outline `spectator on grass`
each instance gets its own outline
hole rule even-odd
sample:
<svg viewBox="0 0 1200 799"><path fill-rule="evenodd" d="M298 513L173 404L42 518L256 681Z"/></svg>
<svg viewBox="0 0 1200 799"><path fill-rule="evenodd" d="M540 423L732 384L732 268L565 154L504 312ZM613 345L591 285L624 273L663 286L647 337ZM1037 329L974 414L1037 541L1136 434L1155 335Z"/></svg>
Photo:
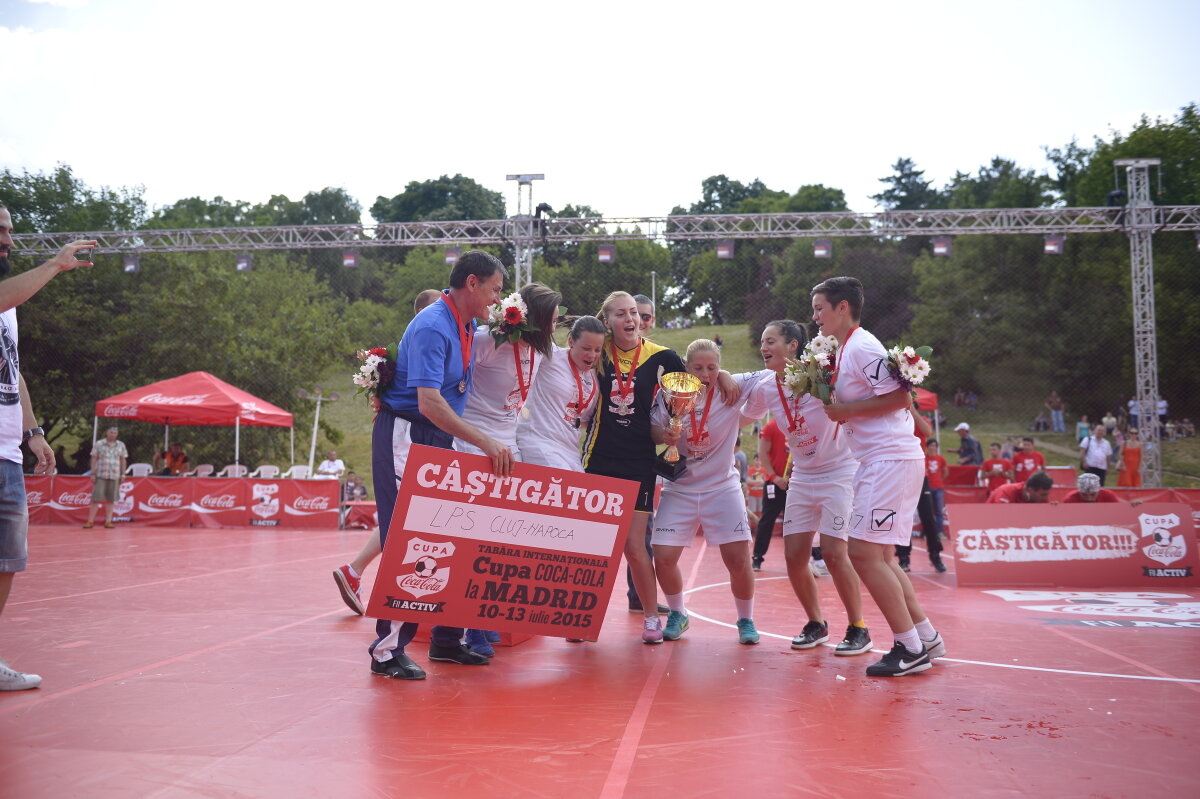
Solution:
<svg viewBox="0 0 1200 799"><path fill-rule="evenodd" d="M1076 429L1075 436L1077 440L1086 437L1091 434L1092 424L1089 422L1087 414L1083 414L1079 418L1076 424Z"/></svg>
<svg viewBox="0 0 1200 799"><path fill-rule="evenodd" d="M991 491L1013 481L1013 464L1008 460L1001 457L1001 443L994 442L989 445L989 458L981 463L978 475L978 485L987 487Z"/></svg>
<svg viewBox="0 0 1200 799"><path fill-rule="evenodd" d="M1066 433L1064 418L1065 403L1056 391L1051 391L1044 404L1045 408L1050 412L1051 420L1051 428L1053 432Z"/></svg>
<svg viewBox="0 0 1200 799"><path fill-rule="evenodd" d="M1160 394L1156 403L1156 407L1160 430L1165 429L1168 415L1168 401Z"/></svg>
<svg viewBox="0 0 1200 799"><path fill-rule="evenodd" d="M1118 474L1117 487L1141 488L1141 474L1140 470L1142 451L1139 432L1136 428L1130 428L1123 447L1117 464Z"/></svg>
<svg viewBox="0 0 1200 799"><path fill-rule="evenodd" d="M1045 459L1042 453L1035 449L1035 440L1031 437L1025 437L1022 441L1021 450L1013 456L1014 472L1014 481L1023 483L1031 475L1045 468Z"/></svg>
<svg viewBox="0 0 1200 799"><path fill-rule="evenodd" d="M1111 436L1117 428L1117 418L1110 409L1102 418L1101 422L1104 426L1106 430L1106 434Z"/></svg>
<svg viewBox="0 0 1200 799"><path fill-rule="evenodd" d="M1105 482L1105 478L1112 461L1113 451L1111 446L1105 437L1103 424L1096 424L1092 431L1092 435L1080 441L1080 467L1083 472L1093 474L1099 478L1102 487Z"/></svg>
<svg viewBox="0 0 1200 799"><path fill-rule="evenodd" d="M987 503L1044 503L1048 502L1053 484L1052 478L1043 470L1030 476L1025 483L1012 483L999 487L988 496Z"/></svg>
<svg viewBox="0 0 1200 799"><path fill-rule="evenodd" d="M956 426L955 431L960 437L960 447L955 450L948 450L959 455L958 464L979 466L983 461L982 447L979 441L970 435L970 425L964 422Z"/></svg>
<svg viewBox="0 0 1200 799"><path fill-rule="evenodd" d="M954 402L955 407L963 407L966 403L966 395L964 390L960 387L955 389Z"/></svg>

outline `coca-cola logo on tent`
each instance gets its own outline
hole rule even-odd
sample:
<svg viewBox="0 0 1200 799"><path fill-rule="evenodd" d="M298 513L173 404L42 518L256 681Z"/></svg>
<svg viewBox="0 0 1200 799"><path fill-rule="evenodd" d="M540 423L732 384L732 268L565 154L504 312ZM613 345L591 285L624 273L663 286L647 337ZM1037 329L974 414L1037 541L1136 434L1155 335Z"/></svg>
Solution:
<svg viewBox="0 0 1200 799"><path fill-rule="evenodd" d="M151 393L139 398L137 402L172 405L198 405L203 403L207 398L208 394L185 395L176 397L164 395L159 393Z"/></svg>

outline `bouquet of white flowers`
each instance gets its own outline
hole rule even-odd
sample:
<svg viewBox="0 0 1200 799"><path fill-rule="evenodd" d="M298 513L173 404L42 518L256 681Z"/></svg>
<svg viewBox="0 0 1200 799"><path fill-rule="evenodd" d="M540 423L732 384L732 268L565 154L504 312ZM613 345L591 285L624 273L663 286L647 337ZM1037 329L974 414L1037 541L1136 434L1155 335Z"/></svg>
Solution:
<svg viewBox="0 0 1200 799"><path fill-rule="evenodd" d="M807 393L821 399L825 405L831 402L831 381L835 366L837 349L839 345L835 337L819 335L809 341L797 360L788 364L784 371L783 382L793 398L798 398Z"/></svg>
<svg viewBox="0 0 1200 799"><path fill-rule="evenodd" d="M907 390L916 398L914 387L921 384L930 373L931 367L928 359L932 356L932 349L927 346L914 348L910 346L901 347L897 346L888 351L888 365L889 373Z"/></svg>

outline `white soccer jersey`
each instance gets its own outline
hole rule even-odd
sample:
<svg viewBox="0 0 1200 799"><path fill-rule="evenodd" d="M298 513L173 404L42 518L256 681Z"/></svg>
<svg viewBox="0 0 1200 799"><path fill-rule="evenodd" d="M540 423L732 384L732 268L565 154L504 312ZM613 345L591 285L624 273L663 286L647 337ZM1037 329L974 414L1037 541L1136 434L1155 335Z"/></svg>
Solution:
<svg viewBox="0 0 1200 799"><path fill-rule="evenodd" d="M568 350L555 346L552 357L543 361L523 411L519 415L516 427L518 445L526 461L564 468L569 462L574 470L582 471L580 448L581 428L585 428L596 407L599 395L595 370L580 370L578 383L571 364ZM582 384L582 403L580 397L580 384Z"/></svg>
<svg viewBox="0 0 1200 799"><path fill-rule="evenodd" d="M786 388L779 385L774 371L764 370L763 377L754 388L741 412L746 416L760 420L769 410L786 436L792 457L792 473L823 474L854 467L854 460L843 432L836 432L837 425L829 420L821 400L807 393L798 401L792 399Z"/></svg>
<svg viewBox="0 0 1200 799"><path fill-rule="evenodd" d="M842 425L850 450L861 465L888 460L912 460L924 458L921 442L914 434L914 421L907 407L882 415L853 417ZM876 337L864 329L856 328L838 353L835 401L852 402L888 394L902 387L888 371L886 350Z"/></svg>
<svg viewBox="0 0 1200 799"><path fill-rule="evenodd" d="M664 492L705 493L719 489L730 481L740 482L734 460L734 446L740 430L740 407L760 378L761 373L744 373L733 376L739 388L739 401L732 406L725 403L715 385L700 398L692 412L682 417L681 438L677 445L680 454L687 457L687 470L677 481L664 483ZM651 412L651 424L666 429L670 419L660 392ZM707 407L707 420L703 419Z"/></svg>
<svg viewBox="0 0 1200 799"><path fill-rule="evenodd" d="M521 394L518 382L513 344L506 342L497 347L487 328L480 328L475 333L472 344L472 381L463 418L498 442L510 447L516 443L517 418L522 406ZM519 342L522 374L527 386L533 381L531 374L535 377L542 365L543 357L523 342Z"/></svg>

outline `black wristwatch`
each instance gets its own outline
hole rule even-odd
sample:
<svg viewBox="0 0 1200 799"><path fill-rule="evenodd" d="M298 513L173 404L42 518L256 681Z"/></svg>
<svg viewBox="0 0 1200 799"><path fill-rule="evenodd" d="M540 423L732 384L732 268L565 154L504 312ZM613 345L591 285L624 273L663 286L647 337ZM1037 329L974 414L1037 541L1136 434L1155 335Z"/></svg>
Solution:
<svg viewBox="0 0 1200 799"><path fill-rule="evenodd" d="M25 431L23 435L23 440L27 440L34 436L39 435L44 437L45 431L39 426Z"/></svg>

